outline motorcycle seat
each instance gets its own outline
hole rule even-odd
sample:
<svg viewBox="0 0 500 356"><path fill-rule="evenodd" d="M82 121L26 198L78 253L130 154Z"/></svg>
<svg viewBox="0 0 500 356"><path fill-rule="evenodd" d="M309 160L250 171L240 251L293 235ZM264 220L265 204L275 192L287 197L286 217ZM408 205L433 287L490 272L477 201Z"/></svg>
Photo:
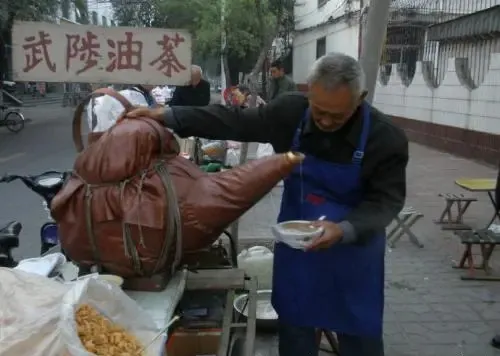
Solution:
<svg viewBox="0 0 500 356"><path fill-rule="evenodd" d="M0 247L7 249L15 248L19 246L19 236L22 229L22 224L17 221L10 221L10 222L0 227Z"/></svg>

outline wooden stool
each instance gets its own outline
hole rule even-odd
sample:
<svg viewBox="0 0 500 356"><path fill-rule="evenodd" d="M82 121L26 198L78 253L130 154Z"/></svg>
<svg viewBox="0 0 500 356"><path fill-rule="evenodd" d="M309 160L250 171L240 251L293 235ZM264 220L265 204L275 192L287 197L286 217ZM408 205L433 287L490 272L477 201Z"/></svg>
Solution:
<svg viewBox="0 0 500 356"><path fill-rule="evenodd" d="M412 207L408 206L403 208L399 214L395 218L393 222L395 223L393 227L388 231L387 236L387 242L390 247L394 248L396 243L402 236L406 234L409 238L412 243L421 248L425 247L419 240L416 235L412 232L411 227L420 219L424 216L424 215Z"/></svg>
<svg viewBox="0 0 500 356"><path fill-rule="evenodd" d="M444 209L439 219L433 221L436 223L441 225L442 230L470 230L471 228L463 223L463 216L469 207L471 203L477 201L477 198L471 197L466 196L462 194L444 194L440 193L439 196L443 198L446 204ZM457 214L454 217L453 207L456 207Z"/></svg>
<svg viewBox="0 0 500 356"><path fill-rule="evenodd" d="M335 334L332 332L328 330L322 329L318 329L316 332L317 342L320 349L322 351L330 353L334 355L340 355L339 352L339 347L337 339ZM324 335L327 341L330 348L329 350L325 349L321 349L321 343L323 335Z"/></svg>
<svg viewBox="0 0 500 356"><path fill-rule="evenodd" d="M500 244L500 234L496 234L488 230L483 230L479 231L461 231L455 233L461 238L461 243L465 246L464 251L458 264L452 267L460 269L467 269L468 273L460 277L463 280L487 280L500 281L500 276L494 276L490 267L489 262L496 246ZM476 245L480 247L481 259L480 263L476 264L474 260L474 256L472 252L472 247ZM477 275L477 272L482 272L481 275Z"/></svg>

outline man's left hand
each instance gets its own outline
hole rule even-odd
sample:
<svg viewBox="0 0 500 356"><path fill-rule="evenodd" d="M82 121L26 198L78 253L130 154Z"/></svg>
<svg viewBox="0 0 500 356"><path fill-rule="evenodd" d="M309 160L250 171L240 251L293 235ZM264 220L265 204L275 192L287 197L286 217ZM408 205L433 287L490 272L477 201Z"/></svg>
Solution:
<svg viewBox="0 0 500 356"><path fill-rule="evenodd" d="M307 246L305 248L306 251L314 251L319 250L326 249L330 247L334 244L341 240L343 236L343 231L338 224L330 221L315 221L311 224L316 227L322 227L323 231L322 235L316 238Z"/></svg>

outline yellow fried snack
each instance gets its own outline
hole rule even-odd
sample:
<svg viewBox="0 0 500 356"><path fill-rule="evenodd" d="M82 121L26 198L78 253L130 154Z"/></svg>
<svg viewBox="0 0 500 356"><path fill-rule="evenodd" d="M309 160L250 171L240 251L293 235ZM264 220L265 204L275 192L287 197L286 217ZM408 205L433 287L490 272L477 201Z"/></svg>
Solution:
<svg viewBox="0 0 500 356"><path fill-rule="evenodd" d="M145 355L142 351L142 346L135 336L132 335L123 328L110 321L89 305L80 305L76 312L76 320L78 335L83 345L88 352L100 356L143 356Z"/></svg>

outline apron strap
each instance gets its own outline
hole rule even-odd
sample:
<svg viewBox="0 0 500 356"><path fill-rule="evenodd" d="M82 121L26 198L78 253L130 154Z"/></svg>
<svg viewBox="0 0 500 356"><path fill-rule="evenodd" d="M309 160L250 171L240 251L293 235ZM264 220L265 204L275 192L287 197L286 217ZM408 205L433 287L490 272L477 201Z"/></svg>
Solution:
<svg viewBox="0 0 500 356"><path fill-rule="evenodd" d="M363 117L363 125L357 149L353 152L352 161L354 164L360 164L364 156L365 149L370 129L370 107L368 103L364 102L361 109Z"/></svg>

